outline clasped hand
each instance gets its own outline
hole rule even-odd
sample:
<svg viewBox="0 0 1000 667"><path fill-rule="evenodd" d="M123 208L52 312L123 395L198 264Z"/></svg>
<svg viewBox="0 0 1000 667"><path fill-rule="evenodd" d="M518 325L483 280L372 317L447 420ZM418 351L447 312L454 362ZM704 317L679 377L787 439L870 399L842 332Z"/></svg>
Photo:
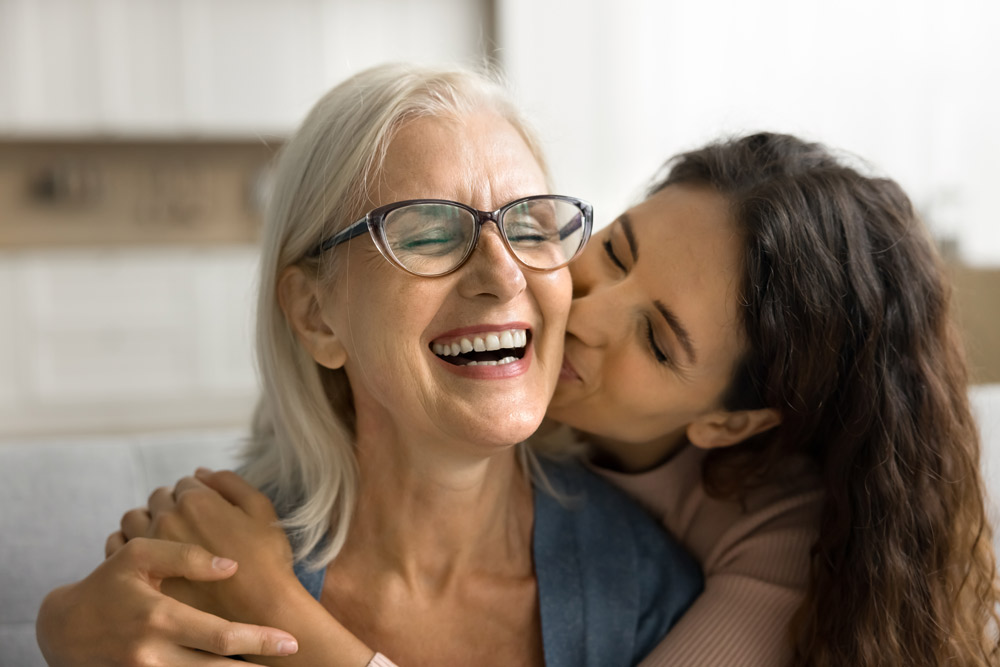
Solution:
<svg viewBox="0 0 1000 667"><path fill-rule="evenodd" d="M106 560L84 580L52 591L42 604L37 627L39 645L51 666L100 665L233 665L226 655L281 656L296 652L298 646L291 634L272 628L252 624L260 611L267 608L269 592L295 581L291 549L269 499L232 472L197 471L196 476L182 479L173 490L161 487L150 496L148 509L131 510L123 517L121 529L106 540Z"/></svg>

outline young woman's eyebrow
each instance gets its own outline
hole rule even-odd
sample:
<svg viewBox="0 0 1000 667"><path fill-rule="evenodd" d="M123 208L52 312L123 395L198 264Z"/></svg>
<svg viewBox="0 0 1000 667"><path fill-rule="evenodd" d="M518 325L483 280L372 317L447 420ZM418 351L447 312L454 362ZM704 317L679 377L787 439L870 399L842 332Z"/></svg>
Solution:
<svg viewBox="0 0 1000 667"><path fill-rule="evenodd" d="M688 332L677 317L675 313L659 300L655 300L654 304L668 325L672 330L683 348L687 356L690 363L696 363L696 358L695 350Z"/></svg>
<svg viewBox="0 0 1000 667"><path fill-rule="evenodd" d="M635 236L631 221L627 213L623 213L617 220L625 236L629 247L633 264L638 258L638 250Z"/></svg>

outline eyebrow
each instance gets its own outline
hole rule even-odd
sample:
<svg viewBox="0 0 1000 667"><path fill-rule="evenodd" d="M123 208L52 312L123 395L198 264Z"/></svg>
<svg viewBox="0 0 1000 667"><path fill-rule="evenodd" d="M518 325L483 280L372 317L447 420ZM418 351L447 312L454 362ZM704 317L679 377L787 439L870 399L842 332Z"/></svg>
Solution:
<svg viewBox="0 0 1000 667"><path fill-rule="evenodd" d="M673 331L687 355L691 363L695 363L697 359L690 335L686 329L681 323L674 312L659 300L655 300L654 304L668 325Z"/></svg>
<svg viewBox="0 0 1000 667"><path fill-rule="evenodd" d="M627 213L623 213L618 219L618 221L626 239L629 247L633 263L638 259L638 248L631 220Z"/></svg>

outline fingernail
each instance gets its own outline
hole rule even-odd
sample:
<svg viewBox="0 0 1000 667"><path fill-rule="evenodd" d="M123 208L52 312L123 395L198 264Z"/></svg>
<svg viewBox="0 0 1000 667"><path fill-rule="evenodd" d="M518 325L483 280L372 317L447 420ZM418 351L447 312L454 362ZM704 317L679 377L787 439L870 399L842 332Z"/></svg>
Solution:
<svg viewBox="0 0 1000 667"><path fill-rule="evenodd" d="M212 470L204 467L198 467L195 472L195 476L199 477L203 476L207 476L212 474Z"/></svg>
<svg viewBox="0 0 1000 667"><path fill-rule="evenodd" d="M235 561L227 558L215 557L212 562L213 567L217 569L225 571L230 569L237 565Z"/></svg>
<svg viewBox="0 0 1000 667"><path fill-rule="evenodd" d="M298 649L298 643L294 640L283 640L278 643L277 648L278 655L288 655L296 653Z"/></svg>

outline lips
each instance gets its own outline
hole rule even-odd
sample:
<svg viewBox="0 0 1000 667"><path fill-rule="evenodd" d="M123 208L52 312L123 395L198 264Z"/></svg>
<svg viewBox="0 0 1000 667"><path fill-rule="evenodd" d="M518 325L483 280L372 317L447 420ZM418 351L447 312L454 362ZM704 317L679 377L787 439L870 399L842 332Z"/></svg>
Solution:
<svg viewBox="0 0 1000 667"><path fill-rule="evenodd" d="M563 363L560 370L559 380L579 381L582 380L570 362L567 357L564 356Z"/></svg>
<svg viewBox="0 0 1000 667"><path fill-rule="evenodd" d="M483 330L463 335L442 336L432 341L430 346L433 353L448 363L457 366L493 366L511 364L523 358L531 335L530 330L522 328L503 328L494 330Z"/></svg>

